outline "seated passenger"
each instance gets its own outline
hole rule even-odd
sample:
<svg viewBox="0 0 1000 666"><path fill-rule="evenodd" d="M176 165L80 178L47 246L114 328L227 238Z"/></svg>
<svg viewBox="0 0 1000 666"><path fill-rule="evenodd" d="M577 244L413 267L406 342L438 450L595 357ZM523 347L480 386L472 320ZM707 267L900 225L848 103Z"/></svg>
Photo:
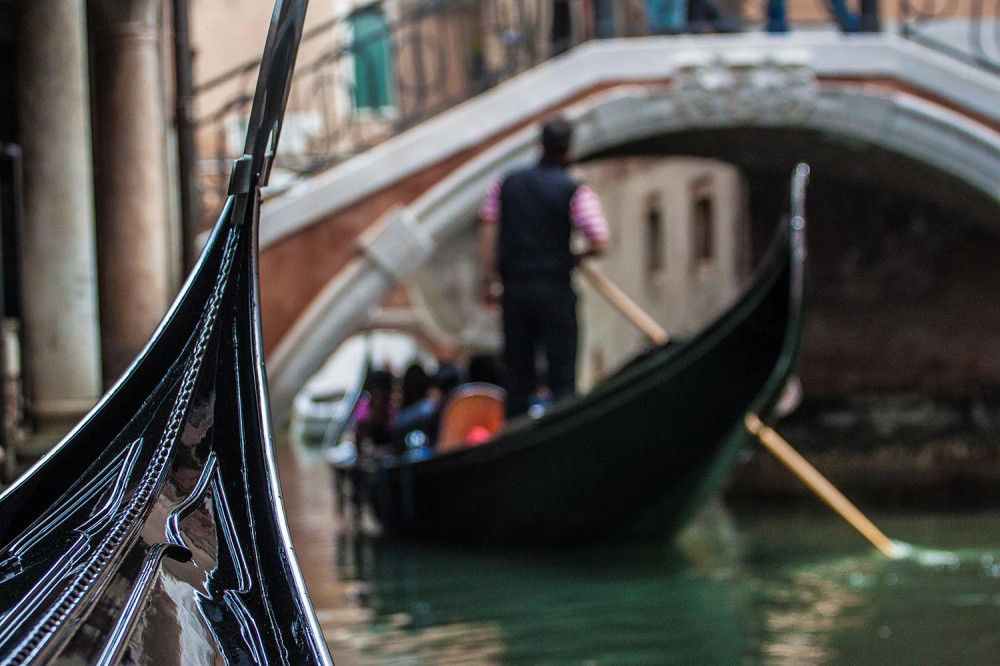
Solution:
<svg viewBox="0 0 1000 666"><path fill-rule="evenodd" d="M392 400L394 377L391 372L383 370L375 370L368 373L364 392L355 410L355 437L359 446L371 445L382 447L392 443L392 436L397 416Z"/></svg>
<svg viewBox="0 0 1000 666"><path fill-rule="evenodd" d="M529 398L529 407L528 414L530 418L539 418L544 415L551 405L553 401L551 390L547 386L543 385L538 388Z"/></svg>
<svg viewBox="0 0 1000 666"><path fill-rule="evenodd" d="M424 438L422 445L432 446L437 438L441 406L447 397L462 381L461 370L452 364L442 364L431 381L430 389L425 398L414 403L400 412L395 421L395 437L403 449L407 447L407 437L418 430ZM416 440L411 438L412 446L418 445Z"/></svg>
<svg viewBox="0 0 1000 666"><path fill-rule="evenodd" d="M422 365L418 362L414 361L407 367L402 378L401 385L401 394L399 408L401 413L411 406L426 398L431 386L431 379Z"/></svg>
<svg viewBox="0 0 1000 666"><path fill-rule="evenodd" d="M471 357L469 361L468 368L469 382L476 383L485 383L494 385L502 388L505 387L502 365L498 356L493 354L476 354Z"/></svg>

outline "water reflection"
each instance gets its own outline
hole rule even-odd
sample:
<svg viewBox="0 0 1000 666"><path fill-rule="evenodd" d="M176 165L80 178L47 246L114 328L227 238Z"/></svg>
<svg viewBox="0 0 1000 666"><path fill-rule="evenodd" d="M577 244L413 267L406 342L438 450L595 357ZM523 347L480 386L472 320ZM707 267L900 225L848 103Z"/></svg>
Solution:
<svg viewBox="0 0 1000 666"><path fill-rule="evenodd" d="M746 592L760 612L747 617L749 632L757 646L749 652L752 663L779 664L952 664L995 663L1000 617L991 599L1000 597L1000 578L990 570L1000 548L1000 534L995 529L995 514L938 516L891 516L877 521L891 534L907 535L911 540L940 546L937 550L915 547L908 559L890 562L865 547L834 519L818 519L814 516L767 516L741 520L741 531L749 543L744 567L748 583Z"/></svg>
<svg viewBox="0 0 1000 666"><path fill-rule="evenodd" d="M692 573L682 555L671 545L607 546L560 552L477 553L423 545L401 545L341 533L337 546L337 572L353 582L352 605L370 612L368 628L359 625L329 641L337 659L350 652L352 663L385 663L385 659L407 655L418 659L415 663L495 663L522 660L533 663L739 663L746 640L737 630L740 611L734 590L726 581Z"/></svg>
<svg viewBox="0 0 1000 666"><path fill-rule="evenodd" d="M870 610L868 599L862 590L846 585L844 576L835 571L793 570L763 585L754 597L760 610L760 625L754 634L760 637L759 654L769 664L819 664L832 663L840 654L833 644L836 633L848 629L863 628L869 620ZM850 560L850 571L857 573L857 560Z"/></svg>
<svg viewBox="0 0 1000 666"><path fill-rule="evenodd" d="M997 513L947 515L871 516L888 535L934 549L915 547L909 559L889 563L839 519L824 512L726 515L721 509L707 514L674 546L658 543L533 553L480 553L421 545L401 545L357 538L335 519L327 470L299 462L285 449L281 467L283 491L297 553L317 615L338 666L381 664L726 664L995 664L1000 647L1000 517Z"/></svg>
<svg viewBox="0 0 1000 666"><path fill-rule="evenodd" d="M717 534L710 534L695 547L658 544L596 546L573 551L496 553L387 542L340 531L335 541L335 575L346 591L342 607L325 611L321 620L337 664L493 664L517 662L555 664L764 664L981 663L995 655L1000 589L999 559L988 549L968 549L950 557L917 558L891 563L852 538L835 520L782 518L741 522L737 548L723 548Z"/></svg>

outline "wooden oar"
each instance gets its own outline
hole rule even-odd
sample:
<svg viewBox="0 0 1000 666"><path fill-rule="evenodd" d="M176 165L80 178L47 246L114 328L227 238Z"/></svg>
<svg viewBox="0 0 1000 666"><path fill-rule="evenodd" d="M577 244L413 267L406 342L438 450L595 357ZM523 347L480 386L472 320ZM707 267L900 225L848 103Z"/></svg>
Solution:
<svg viewBox="0 0 1000 666"><path fill-rule="evenodd" d="M601 272L585 261L580 261L578 267L596 289L643 332L654 343L659 346L667 343L670 335L647 313L626 295L623 291Z"/></svg>
<svg viewBox="0 0 1000 666"><path fill-rule="evenodd" d="M868 519L831 483L774 430L763 423L757 414L751 412L746 415L744 424L748 431L758 439L764 447L774 455L797 476L816 494L887 557L893 559L903 557L906 552L905 546L891 540ZM581 271L599 292L603 295L624 315L649 337L652 342L662 346L669 338L668 333L608 278L587 262L581 260L579 267Z"/></svg>
<svg viewBox="0 0 1000 666"><path fill-rule="evenodd" d="M765 425L757 415L751 412L745 416L745 426L750 433L757 437L760 442L825 502L875 546L878 550L891 559L901 557L905 552L905 548L890 539L882 532L865 516L827 479L773 429Z"/></svg>

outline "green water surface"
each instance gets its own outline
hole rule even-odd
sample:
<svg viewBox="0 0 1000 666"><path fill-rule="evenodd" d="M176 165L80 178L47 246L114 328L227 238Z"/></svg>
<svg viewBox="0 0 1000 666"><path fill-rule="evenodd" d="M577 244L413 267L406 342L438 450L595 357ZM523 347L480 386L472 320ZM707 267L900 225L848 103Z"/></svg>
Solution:
<svg viewBox="0 0 1000 666"><path fill-rule="evenodd" d="M348 584L338 630L327 637L337 664L1000 664L1000 521L999 513L871 517L890 537L921 546L907 559L889 562L835 517L817 512L738 515L718 511L677 543L614 544L547 552L475 552L422 545L392 544L340 535L334 575Z"/></svg>

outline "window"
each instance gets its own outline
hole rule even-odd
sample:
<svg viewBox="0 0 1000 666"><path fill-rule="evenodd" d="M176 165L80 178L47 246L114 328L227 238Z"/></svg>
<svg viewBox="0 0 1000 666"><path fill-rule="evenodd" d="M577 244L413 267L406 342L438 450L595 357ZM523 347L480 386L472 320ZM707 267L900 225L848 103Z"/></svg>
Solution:
<svg viewBox="0 0 1000 666"><path fill-rule="evenodd" d="M391 74L392 48L386 17L379 6L367 6L351 14L350 23L353 30L354 78L354 101L356 109L380 110L392 106Z"/></svg>
<svg viewBox="0 0 1000 666"><path fill-rule="evenodd" d="M694 266L710 263L714 257L715 246L714 227L714 195L711 179L703 178L694 182L691 188L692 198L692 217L694 244Z"/></svg>
<svg viewBox="0 0 1000 666"><path fill-rule="evenodd" d="M664 270L665 266L665 247L663 223L662 203L658 195L652 195L648 202L646 212L646 265L647 277L651 279Z"/></svg>

